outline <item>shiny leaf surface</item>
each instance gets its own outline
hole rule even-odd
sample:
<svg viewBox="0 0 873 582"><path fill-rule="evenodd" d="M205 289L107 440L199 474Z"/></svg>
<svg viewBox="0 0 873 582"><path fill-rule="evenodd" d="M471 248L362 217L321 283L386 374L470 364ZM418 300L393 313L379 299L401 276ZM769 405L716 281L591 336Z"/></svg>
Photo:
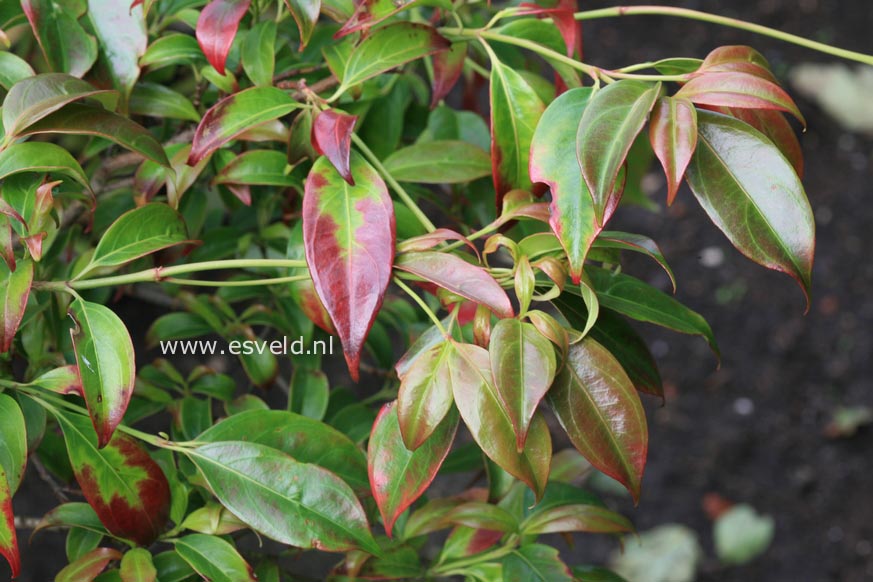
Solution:
<svg viewBox="0 0 873 582"><path fill-rule="evenodd" d="M24 315L33 279L33 264L31 260L17 261L17 267L12 272L5 261L0 261L0 353L5 353L10 350L16 333Z"/></svg>
<svg viewBox="0 0 873 582"><path fill-rule="evenodd" d="M194 534L183 537L175 542L176 551L202 578L211 582L257 582L251 567L230 543L221 538L202 534Z"/></svg>
<svg viewBox="0 0 873 582"><path fill-rule="evenodd" d="M319 112L314 119L312 129L312 146L317 153L326 157L346 182L354 187L355 183L350 167L351 138L358 117L345 114L332 109Z"/></svg>
<svg viewBox="0 0 873 582"><path fill-rule="evenodd" d="M98 40L112 79L116 87L126 95L129 95L140 74L139 59L145 52L148 42L145 19L142 7L134 7L115 0L88 0L88 16Z"/></svg>
<svg viewBox="0 0 873 582"><path fill-rule="evenodd" d="M664 170L667 181L667 205L672 204L697 144L697 117L696 110L691 102L664 96L656 103L652 112L650 128L650 139L652 147Z"/></svg>
<svg viewBox="0 0 873 582"><path fill-rule="evenodd" d="M384 164L389 173L396 179L400 181L431 184L464 183L491 174L490 158L486 152L476 146L460 141L427 141L397 150L385 159Z"/></svg>
<svg viewBox="0 0 873 582"><path fill-rule="evenodd" d="M453 401L450 372L447 366L450 361L449 353L455 348L449 342L440 342L416 356L407 370L400 374L400 386L397 399L396 414L399 420L400 430L406 448L413 452L426 441L449 412Z"/></svg>
<svg viewBox="0 0 873 582"><path fill-rule="evenodd" d="M240 21L250 6L252 0L212 0L201 12L196 25L196 37L199 44L208 61L220 75L225 75L225 63L237 32Z"/></svg>
<svg viewBox="0 0 873 582"><path fill-rule="evenodd" d="M523 580L533 582L572 582L573 578L570 574L568 567L562 562L556 549L542 544L533 544L523 546L509 554L503 561L503 580Z"/></svg>
<svg viewBox="0 0 873 582"><path fill-rule="evenodd" d="M775 83L749 73L735 72L707 72L689 81L674 96L701 105L732 107L754 109L767 109L789 112L805 125L805 119L795 103L788 94Z"/></svg>
<svg viewBox="0 0 873 582"><path fill-rule="evenodd" d="M91 582L99 576L111 562L122 559L122 554L117 550L110 548L98 548L85 555L78 560L70 564L58 573L55 578L55 582Z"/></svg>

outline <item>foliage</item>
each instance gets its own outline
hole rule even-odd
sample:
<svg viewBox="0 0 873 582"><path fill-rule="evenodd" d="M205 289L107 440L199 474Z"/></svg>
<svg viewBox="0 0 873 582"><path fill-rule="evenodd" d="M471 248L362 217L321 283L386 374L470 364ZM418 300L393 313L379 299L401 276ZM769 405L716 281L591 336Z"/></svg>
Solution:
<svg viewBox="0 0 873 582"><path fill-rule="evenodd" d="M66 528L68 561L56 580L146 582L283 580L296 565L286 558L308 550L336 553L331 579L618 580L602 568L569 568L540 535L581 532L622 535L634 526L576 483L592 469L616 479L639 501L649 443L641 393L663 398L661 375L631 319L702 337L719 354L707 321L678 300L620 269L625 252L647 255L674 277L656 242L640 234L611 231L608 223L623 203L641 203L639 180L657 158L666 178L668 205L684 180L708 216L740 252L761 265L791 275L809 296L815 226L803 188L801 148L786 114L806 123L793 100L779 86L763 55L746 46L720 47L702 59L677 58L607 70L582 62L582 20L645 13L677 16L738 27L868 63L869 58L735 20L675 8L616 8L577 13L574 0L496 8L462 0L209 0L70 1L25 0L0 4L1 80L0 203L0 549L17 577L20 561L11 501L34 454L54 482L76 481L87 502L65 503L46 515L37 529ZM232 349L239 373L227 375L185 359L136 365L136 350L204 336ZM141 291L169 308L141 338L132 338L112 298ZM350 379L376 391L343 389L344 378L320 352L284 353L283 336L310 346L334 344L342 345ZM443 498L426 494L435 477L449 473L471 472L474 487ZM279 552L250 551L251 532L288 546ZM428 536L449 531L437 557L429 554ZM575 448L553 453L553 440L568 439Z"/></svg>

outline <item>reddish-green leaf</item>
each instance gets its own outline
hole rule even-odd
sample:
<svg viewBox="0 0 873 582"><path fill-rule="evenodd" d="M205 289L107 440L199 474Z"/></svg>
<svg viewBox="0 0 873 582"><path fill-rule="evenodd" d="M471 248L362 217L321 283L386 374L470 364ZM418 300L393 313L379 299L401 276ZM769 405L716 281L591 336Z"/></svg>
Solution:
<svg viewBox="0 0 873 582"><path fill-rule="evenodd" d="M604 507L586 504L564 504L541 511L533 514L525 520L521 527L522 532L527 535L538 535L552 533L586 532L593 533L622 533L635 531L633 526L627 518Z"/></svg>
<svg viewBox="0 0 873 582"><path fill-rule="evenodd" d="M78 560L70 564L55 576L55 582L91 582L101 574L110 563L121 559L122 555L118 550L110 548L98 548L85 555Z"/></svg>
<svg viewBox="0 0 873 582"><path fill-rule="evenodd" d="M203 579L212 582L257 582L251 567L230 542L218 537L201 534L192 534L180 539L175 542L176 551Z"/></svg>
<svg viewBox="0 0 873 582"><path fill-rule="evenodd" d="M303 209L304 243L307 261L316 290L336 329L344 348L344 354L352 377L357 380L361 350L381 304L390 279L395 247L395 223L393 205L383 181L376 171L357 153L351 156L351 170L356 179L356 185L352 186L345 182L325 157L319 158L313 166L306 181Z"/></svg>
<svg viewBox="0 0 873 582"><path fill-rule="evenodd" d="M774 83L776 82L766 58L753 48L741 45L719 47L710 52L698 68L701 73L720 72L741 72L757 76Z"/></svg>
<svg viewBox="0 0 873 582"><path fill-rule="evenodd" d="M792 98L775 83L749 73L737 72L707 72L689 81L676 93L675 97L689 100L695 104L753 109L765 109L789 112L805 125L805 120Z"/></svg>
<svg viewBox="0 0 873 582"><path fill-rule="evenodd" d="M432 86L431 109L435 108L450 92L460 78L467 55L467 42L457 42L452 44L448 50L436 53L433 58L433 79Z"/></svg>
<svg viewBox="0 0 873 582"><path fill-rule="evenodd" d="M619 175L634 141L646 122L661 90L660 83L654 84L633 80L622 80L596 91L584 111L577 134L576 150L582 174L594 200L596 218L601 226L609 220L618 203L620 190L616 193Z"/></svg>
<svg viewBox="0 0 873 582"><path fill-rule="evenodd" d="M631 493L635 501L639 499L640 483L645 465L648 443L648 434L644 410L632 383L619 363L606 349L591 338L586 338L570 347L567 359L548 395L549 401L574 446L598 469L621 482Z"/></svg>
<svg viewBox="0 0 873 582"><path fill-rule="evenodd" d="M396 407L402 438L407 449L414 451L427 440L449 411L453 401L451 382L451 376L447 367L450 361L449 353L454 349L452 344L443 341L432 346L416 356L409 367L402 372L398 363L398 372L400 383Z"/></svg>
<svg viewBox="0 0 873 582"><path fill-rule="evenodd" d="M774 110L727 108L713 108L714 111L730 115L750 125L769 138L785 156L793 166L799 177L804 177L804 162L802 149L798 137L783 113Z"/></svg>
<svg viewBox="0 0 873 582"><path fill-rule="evenodd" d="M626 250L643 254L649 257L658 263L671 280L674 292L676 291L676 282L675 277L664 256L656 242L650 238L642 235L617 231L603 231L594 244L594 248Z"/></svg>
<svg viewBox="0 0 873 582"><path fill-rule="evenodd" d="M308 319L331 335L336 333L330 317L319 297L311 278L293 282L290 285L290 293L294 302ZM286 254L287 259L305 260L305 251L303 243L303 222L298 222L290 232Z"/></svg>
<svg viewBox="0 0 873 582"><path fill-rule="evenodd" d="M131 339L123 322L113 311L104 306L77 298L70 304L69 313L77 325L71 332L81 382L86 402L101 448L107 444L124 415L132 394L135 380L135 355Z"/></svg>
<svg viewBox="0 0 873 582"><path fill-rule="evenodd" d="M190 451L189 456L218 500L235 515L249 526L276 541L297 547L339 552L358 549L378 554L379 548L372 538L364 511L350 487L337 476L318 466L300 462L278 450L259 444L240 441L223 441L204 445Z"/></svg>
<svg viewBox="0 0 873 582"><path fill-rule="evenodd" d="M566 92L549 105L536 128L532 141L530 153L530 176L533 181L547 184L551 190L550 225L567 254L572 280L578 283L581 277L583 264L593 242L600 231L592 197L580 172L579 164L575 157L565 153L575 150L579 122L592 94L592 88L577 88Z"/></svg>
<svg viewBox="0 0 873 582"><path fill-rule="evenodd" d="M253 87L224 98L206 112L195 133L189 158L187 164L193 166L224 144L255 126L281 117L300 106L285 92L274 87Z"/></svg>
<svg viewBox="0 0 873 582"><path fill-rule="evenodd" d="M250 6L252 0L212 0L201 12L196 25L196 37L200 46L208 61L221 75L225 75L225 65L227 57L237 32L240 21Z"/></svg>
<svg viewBox="0 0 873 582"><path fill-rule="evenodd" d="M655 105L652 112L650 128L650 139L652 147L664 170L667 181L667 205L672 204L697 144L698 135L696 110L690 101L663 96Z"/></svg>
<svg viewBox="0 0 873 582"><path fill-rule="evenodd" d="M531 190L532 184L528 166L531 146L535 130L545 107L535 91L518 72L498 61L493 61L490 80L491 128L491 150L492 172L497 198L497 205L500 209L503 196L509 191L515 189Z"/></svg>
<svg viewBox="0 0 873 582"><path fill-rule="evenodd" d="M461 416L477 443L486 455L504 470L521 480L533 490L538 499L542 496L547 481L552 449L549 431L543 416L536 413L530 425L524 451L520 454L516 449L516 436L509 417L501 403L495 387L488 352L478 346L467 344L455 344L449 367L451 373L454 398Z"/></svg>
<svg viewBox="0 0 873 582"><path fill-rule="evenodd" d="M601 310L597 322L590 332L591 337L597 341L613 354L627 373L637 390L663 398L664 392L661 377L656 363L645 341L625 319L610 310ZM563 313L568 317L565 311L561 308Z"/></svg>
<svg viewBox="0 0 873 582"><path fill-rule="evenodd" d="M418 143L395 151L385 159L384 164L389 173L399 181L433 184L464 183L491 174L491 165L488 153L476 146L465 142L452 140L440 141L435 140Z"/></svg>
<svg viewBox="0 0 873 582"><path fill-rule="evenodd" d="M790 163L767 137L742 121L720 114L700 111L700 143L688 171L688 182L698 200L711 219L725 234L737 249L752 260L768 268L787 273L798 281L808 298L815 242L813 215L802 185Z"/></svg>
<svg viewBox="0 0 873 582"><path fill-rule="evenodd" d="M444 522L480 529L508 533L516 531L519 525L515 516L505 509L496 505L478 501L469 501L454 508L444 517Z"/></svg>
<svg viewBox="0 0 873 582"><path fill-rule="evenodd" d="M91 68L97 57L97 47L95 39L86 33L77 20L78 15L68 9L67 3L60 3L49 0L22 0L21 5L51 70L62 73L68 73L76 77L81 77Z"/></svg>
<svg viewBox="0 0 873 582"><path fill-rule="evenodd" d="M90 187L87 177L78 162L63 148L55 144L39 142L19 142L11 145L0 153L0 179L22 172L55 172L65 174L79 183L90 192Z"/></svg>
<svg viewBox="0 0 873 582"><path fill-rule="evenodd" d="M539 544L523 545L505 557L503 561L503 579L509 581L544 582L572 582L573 578L566 564L561 561L558 550L550 546Z"/></svg>
<svg viewBox="0 0 873 582"><path fill-rule="evenodd" d="M120 575L123 582L157 582L157 571L154 565L151 554L148 550L138 548L126 552L123 557L120 566Z"/></svg>
<svg viewBox="0 0 873 582"><path fill-rule="evenodd" d="M14 520L12 501L12 493L8 482L6 473L2 466L0 466L0 514L0 553L7 561L10 567L13 579L18 577L20 570L20 557Z"/></svg>
<svg viewBox="0 0 873 582"><path fill-rule="evenodd" d="M488 272L478 266L467 262L457 256L445 253L425 251L423 252L407 253L398 257L395 265L397 269L410 273L472 301L487 306L500 318L513 317L512 305L507 294Z"/></svg>
<svg viewBox="0 0 873 582"><path fill-rule="evenodd" d="M116 536L134 541L139 545L148 546L162 533L168 518L170 505L170 491L166 477L160 468L134 439L122 433L116 433L106 447L98 448L96 435L87 417L58 412L57 417L63 431L73 471L85 497L109 532Z"/></svg>
<svg viewBox="0 0 873 582"><path fill-rule="evenodd" d="M302 51L309 41L319 17L321 6L321 0L284 0L289 11L294 19L299 31L300 37L300 50Z"/></svg>
<svg viewBox="0 0 873 582"><path fill-rule="evenodd" d="M15 270L11 271L9 265L4 261L0 261L0 353L5 353L11 348L14 337L24 315L33 279L33 264L31 260L18 261Z"/></svg>
<svg viewBox="0 0 873 582"><path fill-rule="evenodd" d="M355 181L351 173L350 164L351 139L358 116L347 115L331 109L319 112L314 119L312 129L312 146L317 153L326 157L345 181L354 187Z"/></svg>
<svg viewBox="0 0 873 582"><path fill-rule="evenodd" d="M138 60L145 53L148 42L145 18L142 8L135 8L117 0L88 0L88 16L98 39L111 77L116 87L128 96L140 74Z"/></svg>
<svg viewBox="0 0 873 582"><path fill-rule="evenodd" d="M250 150L236 157L218 173L214 179L215 184L261 185L283 187L290 187L300 185L300 180L285 172L288 167L286 155L281 152L273 150Z"/></svg>
<svg viewBox="0 0 873 582"><path fill-rule="evenodd" d="M393 525L401 513L423 494L437 473L452 445L458 424L457 413L449 413L426 441L413 451L407 449L402 439L395 401L383 406L373 426L368 446L368 470L372 492L378 506L387 534L391 536Z"/></svg>
<svg viewBox="0 0 873 582"><path fill-rule="evenodd" d="M531 323L526 323L510 317L497 322L492 331L489 347L490 362L498 396L516 434L516 446L519 453L524 450L529 425L539 404L551 385L556 373L556 358L553 346Z"/></svg>

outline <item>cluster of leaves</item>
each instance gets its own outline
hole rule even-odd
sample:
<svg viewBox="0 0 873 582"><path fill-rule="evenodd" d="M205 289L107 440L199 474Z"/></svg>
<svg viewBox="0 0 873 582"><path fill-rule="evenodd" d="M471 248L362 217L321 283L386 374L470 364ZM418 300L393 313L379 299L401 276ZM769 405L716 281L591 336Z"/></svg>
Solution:
<svg viewBox="0 0 873 582"><path fill-rule="evenodd" d="M643 253L673 275L654 240L605 228L621 202L646 202L638 183L656 157L664 169L671 204L683 180L716 226L749 259L792 276L808 292L815 239L812 215L801 184L802 157L786 113L804 120L759 53L745 46L721 47L702 59L672 59L608 71L581 62L581 34L574 0L493 10L478 3L444 0L135 0L24 0L0 5L0 82L3 92L0 156L0 371L0 550L18 576L19 554L11 502L32 454L58 482L76 481L87 502L64 503L44 517L38 528L68 528L67 565L58 582L280 581L286 553L240 553L235 544L252 531L295 550L338 552L334 580L463 576L470 580L606 580L612 575L597 569L566 567L555 549L537 542L545 533L632 532L632 524L575 483L591 468L617 479L638 501L648 445L641 393L664 397L658 367L628 318L703 337L718 352L706 320L669 295L620 269L623 252ZM150 325L147 344L213 335L262 347L237 354L245 381L199 366L186 375L163 359L136 370L134 345L124 323L105 303L139 283L175 309ZM309 345L331 341L338 336L353 381L363 372L383 389L366 397L330 383L317 352L278 358L262 340L291 336ZM437 473L485 474L485 484L443 499L425 496ZM547 415L552 413L574 448L554 453ZM171 419L167 432L156 436L133 427L146 418ZM265 387L286 387L287 408L269 409ZM429 534L451 530L438 555L425 560ZM184 279L180 274L229 270L216 278Z"/></svg>

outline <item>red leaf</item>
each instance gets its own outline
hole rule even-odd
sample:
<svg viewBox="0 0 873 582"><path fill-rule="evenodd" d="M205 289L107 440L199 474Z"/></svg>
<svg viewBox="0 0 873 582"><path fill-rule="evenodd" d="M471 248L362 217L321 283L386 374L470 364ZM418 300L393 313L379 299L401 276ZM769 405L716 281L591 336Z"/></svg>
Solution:
<svg viewBox="0 0 873 582"><path fill-rule="evenodd" d="M225 75L225 63L241 20L251 4L251 0L212 0L201 12L196 27L196 37L201 48L209 62L221 75Z"/></svg>
<svg viewBox="0 0 873 582"><path fill-rule="evenodd" d="M6 263L0 263L0 303L0 353L5 353L10 349L16 332L24 315L33 279L33 263L28 260L19 262L15 271L11 271Z"/></svg>
<svg viewBox="0 0 873 582"><path fill-rule="evenodd" d="M709 53L699 68L699 72L739 72L751 74L775 83L776 79L770 70L769 63L760 53L751 47L740 45L718 47Z"/></svg>
<svg viewBox="0 0 873 582"><path fill-rule="evenodd" d="M318 154L326 156L346 182L354 187L355 183L350 168L351 136L358 118L332 110L326 110L317 114L313 123L311 138L313 147Z"/></svg>
<svg viewBox="0 0 873 582"><path fill-rule="evenodd" d="M516 14L537 15L551 17L555 26L560 33L565 43L568 57L573 57L575 52L580 60L582 56L582 35L581 22L575 20L574 14L577 9L577 0L558 0L557 4L550 8L545 8L535 4L522 3L522 10Z"/></svg>
<svg viewBox="0 0 873 582"><path fill-rule="evenodd" d="M664 170L668 186L667 205L672 204L697 144L697 120L696 111L691 103L687 101L665 97L656 102L650 120L650 139L652 147Z"/></svg>
<svg viewBox="0 0 873 582"><path fill-rule="evenodd" d="M461 75L467 52L467 43L453 43L449 50L438 52L433 56L433 77L431 109L435 108L450 92L457 82Z"/></svg>
<svg viewBox="0 0 873 582"><path fill-rule="evenodd" d="M0 467L0 512L2 512L2 521L0 521L0 555L4 556L9 564L12 572L12 579L17 578L20 572L20 559L12 505L12 497L7 478L5 472Z"/></svg>

